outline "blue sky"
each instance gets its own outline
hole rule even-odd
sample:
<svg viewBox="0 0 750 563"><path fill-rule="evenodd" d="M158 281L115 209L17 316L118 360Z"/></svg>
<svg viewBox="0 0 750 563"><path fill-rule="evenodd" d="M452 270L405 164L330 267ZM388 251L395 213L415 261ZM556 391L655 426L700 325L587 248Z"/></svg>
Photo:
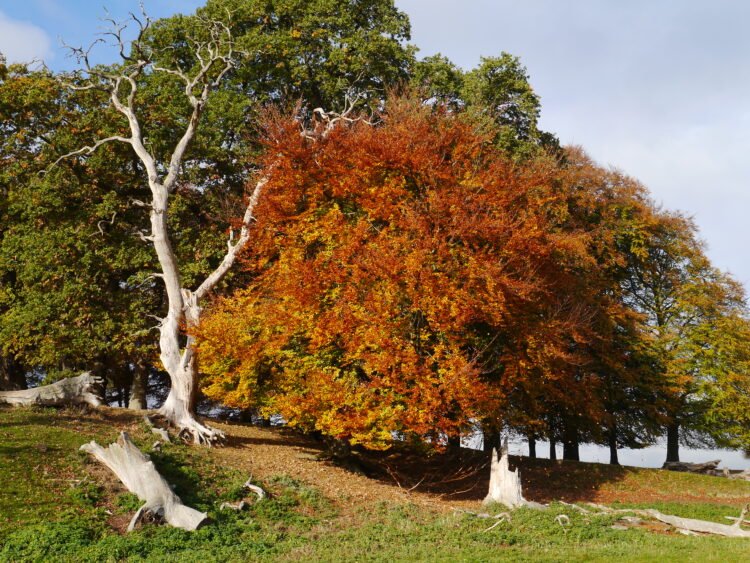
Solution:
<svg viewBox="0 0 750 563"><path fill-rule="evenodd" d="M750 209L750 103L750 3L739 0L567 0L395 0L412 20L413 41L425 56L440 51L462 67L472 68L482 55L493 55L505 50L520 57L530 72L532 84L542 99L542 127L557 133L564 143L582 145L599 163L616 166L642 181L665 207L682 210L696 219L714 262L750 286L750 262L747 250L747 219ZM68 68L72 65L58 45L60 36L71 44L86 44L101 25L104 3L117 18L138 7L137 0L0 0L0 48L12 61L43 57L53 69ZM181 11L189 12L202 3L198 0L146 0L149 14L158 17Z"/></svg>

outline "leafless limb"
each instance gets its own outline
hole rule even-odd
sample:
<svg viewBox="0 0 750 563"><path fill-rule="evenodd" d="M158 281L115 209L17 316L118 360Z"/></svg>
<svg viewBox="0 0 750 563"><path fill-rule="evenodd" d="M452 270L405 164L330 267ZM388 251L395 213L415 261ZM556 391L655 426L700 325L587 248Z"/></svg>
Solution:
<svg viewBox="0 0 750 563"><path fill-rule="evenodd" d="M116 135L99 140L90 146L86 146L61 156L54 162L52 166L57 166L61 161L74 156L85 155L89 155L96 151L101 146L107 143L116 141L119 142L123 142L128 144L132 144L132 139Z"/></svg>
<svg viewBox="0 0 750 563"><path fill-rule="evenodd" d="M350 125L359 122L369 125L375 125L375 121L372 117L368 118L363 114L356 114L355 110L362 99L363 95L351 88L345 93L344 100L344 107L341 112L327 111L319 107L312 110L312 123L310 127L302 126L301 137L311 140L326 139L336 127L341 124L346 124Z"/></svg>
<svg viewBox="0 0 750 563"><path fill-rule="evenodd" d="M111 219L107 220L101 220L97 222L97 227L99 232L102 236L106 235L102 227L103 224L107 224L112 225L114 224L117 213L115 210L112 215ZM90 236L93 236L97 233L94 233Z"/></svg>

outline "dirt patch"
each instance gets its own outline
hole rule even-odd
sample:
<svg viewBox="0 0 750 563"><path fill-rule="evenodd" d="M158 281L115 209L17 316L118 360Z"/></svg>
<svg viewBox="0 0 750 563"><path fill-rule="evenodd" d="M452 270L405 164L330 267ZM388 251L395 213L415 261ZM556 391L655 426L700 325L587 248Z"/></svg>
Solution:
<svg viewBox="0 0 750 563"><path fill-rule="evenodd" d="M354 471L320 459L325 447L321 443L285 429L263 428L240 424L215 424L228 434L228 446L214 450L217 457L259 479L285 474L317 487L327 496L343 506L382 501L408 501L443 509L477 507L486 494L489 480L489 454L463 448L460 452L424 456L398 450L386 452L356 452ZM695 502L739 505L747 501L748 491L719 494L711 490L687 490L678 486L666 491L660 482L672 479L673 473L661 479L662 471L567 461L533 460L528 458L511 456L511 467L520 467L525 498L544 503L556 500L603 503Z"/></svg>

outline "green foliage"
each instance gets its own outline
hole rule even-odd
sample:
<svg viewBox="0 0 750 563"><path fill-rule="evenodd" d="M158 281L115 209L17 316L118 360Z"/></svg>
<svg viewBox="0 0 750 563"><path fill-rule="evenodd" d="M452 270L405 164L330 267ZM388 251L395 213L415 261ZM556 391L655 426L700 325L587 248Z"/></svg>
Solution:
<svg viewBox="0 0 750 563"><path fill-rule="evenodd" d="M115 504L119 512L126 513L132 513L138 510L143 503L135 494L126 492L117 496L115 500Z"/></svg>
<svg viewBox="0 0 750 563"><path fill-rule="evenodd" d="M462 93L464 86L464 72L447 58L438 54L416 61L412 74L412 82L416 88L420 90L425 98L439 102L455 108L462 104Z"/></svg>

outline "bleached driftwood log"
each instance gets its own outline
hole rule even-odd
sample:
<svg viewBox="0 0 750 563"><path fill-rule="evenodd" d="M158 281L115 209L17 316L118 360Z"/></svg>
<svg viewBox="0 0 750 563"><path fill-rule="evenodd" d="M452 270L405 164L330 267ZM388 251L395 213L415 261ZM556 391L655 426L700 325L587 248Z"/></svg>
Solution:
<svg viewBox="0 0 750 563"><path fill-rule="evenodd" d="M645 513L660 521L670 525L680 530L708 534L720 535L728 537L737 537L750 538L750 530L745 530L741 528L749 506L744 507L739 517L734 524L729 525L706 521L679 517L670 515L666 515L656 510L650 509L643 511Z"/></svg>
<svg viewBox="0 0 750 563"><path fill-rule="evenodd" d="M111 470L119 478L129 491L135 494L145 502L131 520L128 531L133 530L138 522L147 514L163 518L170 525L190 531L195 530L206 521L207 515L183 504L177 495L173 492L165 479L159 474L150 458L144 454L131 442L127 433L122 432L116 442L104 449L94 441L83 445L80 449L92 455Z"/></svg>
<svg viewBox="0 0 750 563"><path fill-rule="evenodd" d="M102 403L100 392L103 382L101 378L94 376L87 371L78 376L61 380L51 384L25 390L0 392L0 403L18 406L38 405L49 406L61 406L75 404L87 404L98 408Z"/></svg>
<svg viewBox="0 0 750 563"><path fill-rule="evenodd" d="M504 441L499 456L496 449L493 448L491 462L491 469L489 489L488 493L483 502L485 504L494 502L502 504L511 508L527 505L527 501L522 497L522 489L519 470L513 471L509 470L508 449L508 442L507 437Z"/></svg>

